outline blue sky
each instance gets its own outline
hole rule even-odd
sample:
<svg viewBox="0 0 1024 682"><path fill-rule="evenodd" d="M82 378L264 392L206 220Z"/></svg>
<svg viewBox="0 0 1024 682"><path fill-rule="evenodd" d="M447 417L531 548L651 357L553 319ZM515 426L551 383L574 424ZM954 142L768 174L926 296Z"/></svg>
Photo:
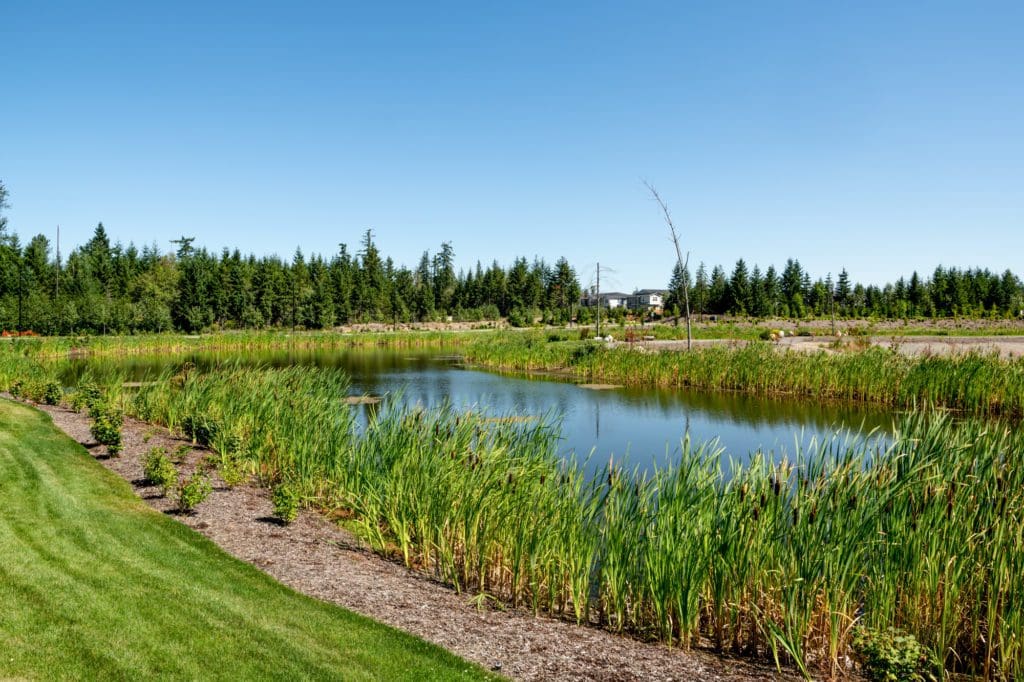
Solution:
<svg viewBox="0 0 1024 682"><path fill-rule="evenodd" d="M602 277L604 288L664 286L675 258L659 213L640 181L650 180L667 200L693 260L730 266L740 257L763 266L795 256L817 276L846 267L858 281L881 282L938 264L1024 270L1024 2L693 3L684 2L406 3L8 3L0 17L0 177L11 192L10 226L24 238L61 226L64 249L83 242L101 219L113 238L172 249L169 240L185 233L215 251L226 245L257 253L335 252L340 241L355 249L363 230L373 228L378 245L400 263L415 265L422 251L452 240L460 266L517 256L568 257L587 284L598 261L615 271Z"/></svg>

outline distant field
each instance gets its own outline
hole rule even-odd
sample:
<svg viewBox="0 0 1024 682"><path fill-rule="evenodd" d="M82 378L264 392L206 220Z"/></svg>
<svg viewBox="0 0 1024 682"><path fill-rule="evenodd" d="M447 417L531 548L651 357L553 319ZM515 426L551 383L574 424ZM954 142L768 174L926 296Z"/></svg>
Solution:
<svg viewBox="0 0 1024 682"><path fill-rule="evenodd" d="M80 446L59 432L42 412L0 399L0 597L0 679L331 679L360 680L487 679L486 672L428 643L342 609L304 597L275 582L255 568L231 558L206 539L137 500L127 484L92 460Z"/></svg>

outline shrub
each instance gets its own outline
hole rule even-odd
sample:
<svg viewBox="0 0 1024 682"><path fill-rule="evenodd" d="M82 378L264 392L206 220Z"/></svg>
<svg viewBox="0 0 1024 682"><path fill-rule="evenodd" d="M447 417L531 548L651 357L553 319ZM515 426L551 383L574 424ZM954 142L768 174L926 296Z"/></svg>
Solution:
<svg viewBox="0 0 1024 682"><path fill-rule="evenodd" d="M187 479L179 485L177 501L179 510L185 513L193 511L195 507L209 497L213 490L210 478L205 472L197 470Z"/></svg>
<svg viewBox="0 0 1024 682"><path fill-rule="evenodd" d="M164 496L176 485L178 478L177 469L168 457L164 448L160 447L155 447L150 449L144 460L143 467L144 476L150 484L160 487Z"/></svg>
<svg viewBox="0 0 1024 682"><path fill-rule="evenodd" d="M72 396L71 401L71 408L77 411L89 409L91 417L93 406L102 401L102 392L98 386L92 382L83 382Z"/></svg>
<svg viewBox="0 0 1024 682"><path fill-rule="evenodd" d="M287 484L280 484L273 489L271 497L274 509L273 515L286 524L294 521L298 515L300 499L298 492L295 488Z"/></svg>
<svg viewBox="0 0 1024 682"><path fill-rule="evenodd" d="M43 402L48 405L57 405L63 396L63 388L59 382L51 380L52 381L47 382L44 389Z"/></svg>
<svg viewBox="0 0 1024 682"><path fill-rule="evenodd" d="M90 409L90 415L93 420L90 430L92 435L98 443L105 446L109 455L115 457L119 455L122 449L122 435L123 415L119 409L105 402L97 402Z"/></svg>
<svg viewBox="0 0 1024 682"><path fill-rule="evenodd" d="M931 652L919 643L914 636L892 628L877 630L862 628L855 634L853 643L854 649L861 661L865 677L875 682L924 682L937 680L933 672L941 668Z"/></svg>
<svg viewBox="0 0 1024 682"><path fill-rule="evenodd" d="M24 382L21 380L17 380L12 382L8 389L10 394L16 399L22 397L24 389Z"/></svg>

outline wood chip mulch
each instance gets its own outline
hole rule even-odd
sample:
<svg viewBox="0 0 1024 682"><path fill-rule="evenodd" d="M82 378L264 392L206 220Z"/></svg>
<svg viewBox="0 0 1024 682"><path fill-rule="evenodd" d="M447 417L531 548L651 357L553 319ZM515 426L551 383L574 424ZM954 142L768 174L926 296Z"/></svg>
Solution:
<svg viewBox="0 0 1024 682"><path fill-rule="evenodd" d="M355 536L315 512L306 511L292 524L284 527L271 518L272 508L267 490L247 485L229 489L222 485L190 515L175 515L178 520L203 534L232 555L255 566L295 590L338 605L426 639L484 667L518 680L705 680L735 682L802 679L791 671L778 672L769 664L724 658L702 650L684 651L621 636L599 629L516 611L477 607L469 598L427 577L370 552ZM40 405L59 428L84 446L106 466L132 484L138 495L155 509L174 515L174 503L143 481L142 458L151 447L163 446L170 453L188 442L168 435L167 431L127 418L123 429L124 451L119 458L105 458L104 449L92 440L87 416L65 408ZM195 447L182 469L191 470L208 452Z"/></svg>

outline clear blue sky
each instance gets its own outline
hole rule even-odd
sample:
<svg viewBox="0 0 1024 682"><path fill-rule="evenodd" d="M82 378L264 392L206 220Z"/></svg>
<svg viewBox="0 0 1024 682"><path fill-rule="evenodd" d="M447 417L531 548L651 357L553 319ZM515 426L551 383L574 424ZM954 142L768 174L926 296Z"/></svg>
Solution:
<svg viewBox="0 0 1024 682"><path fill-rule="evenodd" d="M1022 2L691 3L674 2L403 3L85 3L7 2L0 13L0 177L11 191L10 225L25 239L61 226L65 250L84 241L101 219L114 239L171 248L170 239L184 234L217 251L226 244L259 254L334 253L340 241L354 249L369 226L383 251L408 266L450 239L460 266L517 256L568 257L587 284L596 260L615 269L604 288L665 286L674 258L660 214L639 180L646 177L663 193L695 262L781 264L794 255L817 276L846 267L858 281L881 282L938 264L1024 270L1024 10Z"/></svg>

